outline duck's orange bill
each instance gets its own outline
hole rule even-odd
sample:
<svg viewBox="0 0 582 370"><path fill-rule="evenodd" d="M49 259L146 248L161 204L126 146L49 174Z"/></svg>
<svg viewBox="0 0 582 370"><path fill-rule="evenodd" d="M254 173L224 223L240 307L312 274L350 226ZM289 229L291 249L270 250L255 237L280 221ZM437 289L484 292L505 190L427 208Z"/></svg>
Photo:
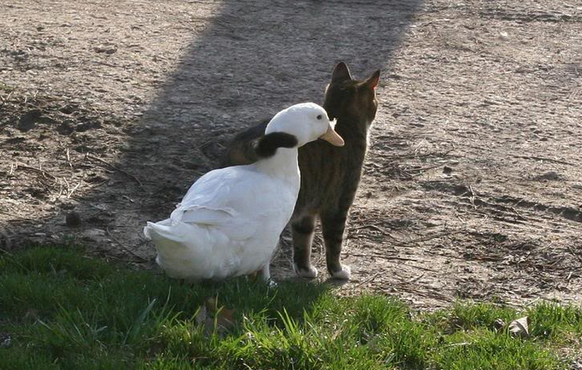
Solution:
<svg viewBox="0 0 582 370"><path fill-rule="evenodd" d="M345 143L342 137L330 126L328 129L320 138L330 143L335 146L344 146Z"/></svg>

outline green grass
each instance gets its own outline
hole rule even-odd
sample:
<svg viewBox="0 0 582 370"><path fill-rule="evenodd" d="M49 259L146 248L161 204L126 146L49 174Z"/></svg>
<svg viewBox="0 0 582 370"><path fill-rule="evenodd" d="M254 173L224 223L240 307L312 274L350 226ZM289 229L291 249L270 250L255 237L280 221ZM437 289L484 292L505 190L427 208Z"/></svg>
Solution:
<svg viewBox="0 0 582 370"><path fill-rule="evenodd" d="M567 369L567 361L558 355L564 348L580 352L579 339L582 335L582 309L544 303L518 313L512 308L489 304L459 303L449 309L430 313L414 312L401 302L381 296L364 296L356 298L336 298L325 284L288 282L271 289L262 284L241 278L221 284L187 286L150 272L138 271L102 260L86 257L80 249L43 247L25 250L14 255L0 254L0 336L11 334L12 346L0 349L0 370L39 369L144 369L159 370L184 369L366 369ZM217 297L219 304L234 310L234 325L226 331L217 326L199 324L196 314L208 297ZM527 338L514 338L495 322L500 318L506 323L525 315L529 316L531 335Z"/></svg>

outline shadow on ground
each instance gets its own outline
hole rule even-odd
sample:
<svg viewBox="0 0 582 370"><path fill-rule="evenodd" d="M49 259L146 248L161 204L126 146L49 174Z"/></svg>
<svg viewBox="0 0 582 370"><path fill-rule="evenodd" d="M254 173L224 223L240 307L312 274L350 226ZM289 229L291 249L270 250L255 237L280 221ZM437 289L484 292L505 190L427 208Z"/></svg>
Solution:
<svg viewBox="0 0 582 370"><path fill-rule="evenodd" d="M70 168L69 147L86 156L74 168L84 173L83 181L90 190L73 194L75 189L66 182L64 198L61 190L47 220L29 219L11 219L4 229L4 246L9 247L26 242L46 242L47 237L57 240L65 236L74 236L108 256L150 263L154 255L153 248L141 237L141 229L146 220L156 220L166 217L195 179L215 166L229 136L241 128L255 123L292 104L305 101L321 102L323 91L335 63L342 60L347 62L356 76L361 77L381 67L384 77L388 74L390 61L422 1L404 1L316 1L284 2L258 1L190 2L193 11L192 22L196 22L197 9L213 8L209 19L198 20L202 27L186 50L180 50L181 56L178 65L169 73L152 103L147 106L140 119L119 120L115 115L106 119L90 110L83 111L80 106L73 106L73 122L68 124L52 122L64 140L73 139L66 152ZM109 133L91 136L92 128L100 129L104 125L117 126L118 137L126 136L126 142L109 141ZM31 167L40 184L55 187L57 176ZM63 109L67 102L52 103L39 102L40 110ZM73 211L80 216L82 226L74 227L74 218L67 227L64 217ZM89 134L79 138L82 123ZM138 40L144 46L148 40ZM14 116L24 113L15 111Z"/></svg>

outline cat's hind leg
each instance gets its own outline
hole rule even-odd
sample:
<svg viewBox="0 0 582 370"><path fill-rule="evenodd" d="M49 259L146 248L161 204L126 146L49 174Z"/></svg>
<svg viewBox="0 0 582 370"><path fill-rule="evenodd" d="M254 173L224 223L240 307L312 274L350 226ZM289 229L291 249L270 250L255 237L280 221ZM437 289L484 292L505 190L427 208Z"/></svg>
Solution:
<svg viewBox="0 0 582 370"><path fill-rule="evenodd" d="M330 274L334 279L346 280L350 279L351 271L349 267L341 264L340 259L343 237L347 219L347 211L336 211L334 212L324 212L321 216L321 220L322 228L326 251L326 261L328 270Z"/></svg>
<svg viewBox="0 0 582 370"><path fill-rule="evenodd" d="M314 214L309 214L298 217L292 221L293 251L294 269L297 275L304 278L311 279L316 278L318 274L317 269L311 265L310 259L311 257L311 249L315 227L316 218Z"/></svg>

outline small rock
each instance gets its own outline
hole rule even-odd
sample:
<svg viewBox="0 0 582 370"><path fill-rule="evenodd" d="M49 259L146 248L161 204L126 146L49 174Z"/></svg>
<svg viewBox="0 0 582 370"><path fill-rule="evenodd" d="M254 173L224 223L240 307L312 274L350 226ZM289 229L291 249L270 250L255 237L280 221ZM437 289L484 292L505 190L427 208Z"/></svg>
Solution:
<svg viewBox="0 0 582 370"><path fill-rule="evenodd" d="M95 52L99 53L112 54L116 52L117 50L118 49L114 46L110 45L101 45L94 48Z"/></svg>
<svg viewBox="0 0 582 370"><path fill-rule="evenodd" d="M66 217L65 222L66 220L66 225L73 228L80 227L82 224L82 220L80 216L77 212L72 211L67 214Z"/></svg>
<svg viewBox="0 0 582 370"><path fill-rule="evenodd" d="M78 109L74 106L69 104L60 108L59 111L62 113L69 115L75 112Z"/></svg>
<svg viewBox="0 0 582 370"><path fill-rule="evenodd" d="M562 180L565 178L557 172L555 171L550 171L536 177L533 179L538 180L544 180L553 181Z"/></svg>
<svg viewBox="0 0 582 370"><path fill-rule="evenodd" d="M443 174L448 175L450 175L453 171L453 169L452 168L448 166L444 166L443 169Z"/></svg>

